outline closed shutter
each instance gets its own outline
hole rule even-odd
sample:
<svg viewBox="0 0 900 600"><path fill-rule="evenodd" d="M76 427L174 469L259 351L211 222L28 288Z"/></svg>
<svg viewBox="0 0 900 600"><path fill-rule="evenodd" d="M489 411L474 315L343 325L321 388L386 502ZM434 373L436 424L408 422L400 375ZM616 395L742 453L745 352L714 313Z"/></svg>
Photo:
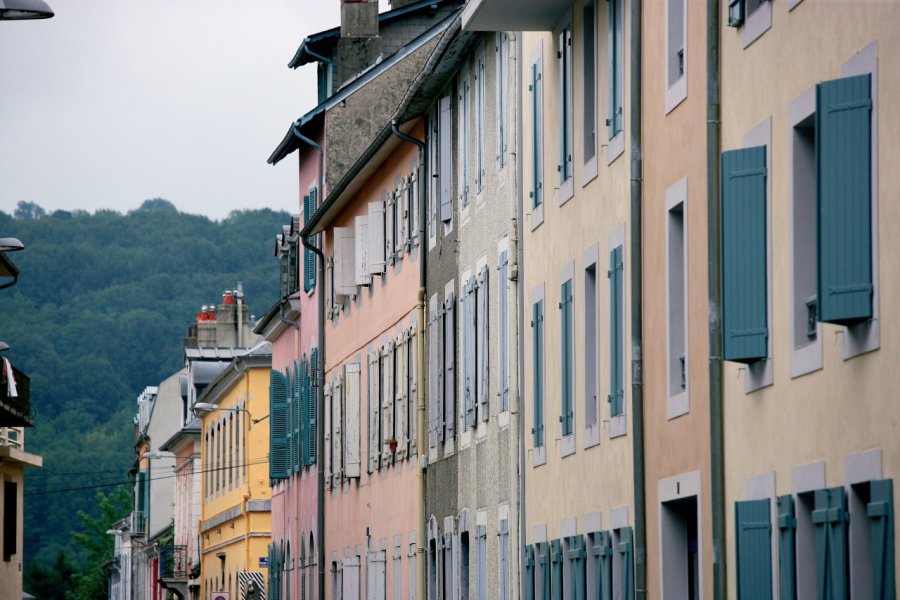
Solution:
<svg viewBox="0 0 900 600"><path fill-rule="evenodd" d="M607 531L591 532L591 545L590 552L594 567L594 589L587 595L592 600L612 600L612 558L613 554L610 533Z"/></svg>
<svg viewBox="0 0 900 600"><path fill-rule="evenodd" d="M563 591L564 587L563 574L563 562L564 558L562 550L562 545L560 539L555 539L551 541L551 600L563 600Z"/></svg>
<svg viewBox="0 0 900 600"><path fill-rule="evenodd" d="M340 578L342 585L342 600L360 600L360 561L358 556L346 558L343 562L342 571Z"/></svg>
<svg viewBox="0 0 900 600"><path fill-rule="evenodd" d="M476 186L479 191L484 187L485 178L484 165L484 121L485 99L485 88L484 57L480 56L477 61L475 72L476 88L475 92L476 98L476 104L475 108L476 116L475 122L476 144Z"/></svg>
<svg viewBox="0 0 900 600"><path fill-rule="evenodd" d="M633 565L633 533L631 527L626 527L618 530L618 543L617 551L619 555L620 573L620 588L617 592L617 598L624 600L633 600L634 596Z"/></svg>
<svg viewBox="0 0 900 600"><path fill-rule="evenodd" d="M478 600L487 600L487 552L486 525L476 525L476 592Z"/></svg>
<svg viewBox="0 0 900 600"><path fill-rule="evenodd" d="M310 372L308 392L307 413L308 417L306 435L308 450L308 465L316 464L317 456L318 432L317 422L318 408L319 364L318 348L312 348L310 356L309 372Z"/></svg>
<svg viewBox="0 0 900 600"><path fill-rule="evenodd" d="M367 266L369 274L383 274L385 269L385 210L383 201L368 202L368 217L367 222L368 239Z"/></svg>
<svg viewBox="0 0 900 600"><path fill-rule="evenodd" d="M408 227L410 234L410 247L416 247L419 241L420 215L419 197L420 195L420 182L418 166L410 175L408 194L409 192L409 223Z"/></svg>
<svg viewBox="0 0 900 600"><path fill-rule="evenodd" d="M334 439L332 417L333 406L332 388L331 384L326 384L323 391L325 407L324 416L325 420L324 427L324 449L325 455L324 460L325 486L330 489L332 485L332 460L333 455L332 440Z"/></svg>
<svg viewBox="0 0 900 600"><path fill-rule="evenodd" d="M498 582L499 600L509 600L509 531L508 520L504 519L499 522L498 533Z"/></svg>
<svg viewBox="0 0 900 600"><path fill-rule="evenodd" d="M417 453L418 399L418 381L417 377L418 361L418 348L416 338L416 326L414 325L408 330L407 337L408 375L408 408L407 412L408 426L408 434L409 446L408 455L412 456Z"/></svg>
<svg viewBox="0 0 900 600"><path fill-rule="evenodd" d="M568 591L566 595L567 600L585 600L586 596L585 585L585 561L586 555L585 548L584 537L580 535L566 537L566 558L569 564L569 580L567 584Z"/></svg>
<svg viewBox="0 0 900 600"><path fill-rule="evenodd" d="M308 247L304 246L304 291L308 292L313 289L315 282L315 255ZM304 203L304 224L308 223L314 211L314 203L311 199L311 195L305 195L303 199Z"/></svg>
<svg viewBox="0 0 900 600"><path fill-rule="evenodd" d="M524 546L524 576L522 585L524 600L535 600L535 576L534 578L535 567L534 547L529 545Z"/></svg>
<svg viewBox="0 0 900 600"><path fill-rule="evenodd" d="M380 468L380 415L381 411L380 378L380 355L378 350L374 350L369 353L367 380L368 384L368 413L369 417L367 453L368 457L368 471L371 473Z"/></svg>
<svg viewBox="0 0 900 600"><path fill-rule="evenodd" d="M292 436L290 443L292 450L294 472L298 471L304 466L308 464L308 447L305 441L308 410L309 388L308 364L307 357L303 354L301 362L294 361L292 374L289 380L291 385L292 393Z"/></svg>
<svg viewBox="0 0 900 600"><path fill-rule="evenodd" d="M463 384L464 428L468 429L475 426L476 421L476 403L475 399L476 371L475 351L476 347L475 300L475 277L470 277L465 284L463 290L463 314L462 337L463 369Z"/></svg>
<svg viewBox="0 0 900 600"><path fill-rule="evenodd" d="M379 446L383 454L382 464L391 464L393 456L388 445L389 440L395 440L394 421L394 342L389 342L382 347L382 360L381 364L382 372L381 384L382 406L382 434Z"/></svg>
<svg viewBox="0 0 900 600"><path fill-rule="evenodd" d="M397 338L395 344L395 388L394 423L395 437L398 442L396 457L399 461L405 458L408 441L407 433L408 409L408 351L406 332L404 330Z"/></svg>
<svg viewBox="0 0 900 600"><path fill-rule="evenodd" d="M443 415L444 419L444 441L453 439L455 435L455 415L456 381L455 368L456 348L455 335L456 331L455 310L455 294L451 291L445 301L443 316L443 328L444 354L443 358L444 374Z"/></svg>
<svg viewBox="0 0 900 600"><path fill-rule="evenodd" d="M573 303L572 282L570 278L561 285L561 297L559 305L561 313L561 363L562 367L561 380L561 411L560 418L562 435L566 436L573 433L573 353Z"/></svg>
<svg viewBox="0 0 900 600"><path fill-rule="evenodd" d="M870 527L872 550L872 586L873 598L889 600L895 598L896 593L895 572L894 520L893 507L892 479L870 481L870 499L867 505L867 511Z"/></svg>
<svg viewBox="0 0 900 600"><path fill-rule="evenodd" d="M532 431L534 447L540 447L544 445L543 429L544 425L543 412L543 300L533 303L533 313L531 322L533 342L533 424Z"/></svg>
<svg viewBox="0 0 900 600"><path fill-rule="evenodd" d="M567 27L558 34L559 50L557 54L560 77L560 87L559 91L561 102L560 115L561 121L560 152L558 169L561 183L573 176L572 156L573 138L573 88L572 33L571 28Z"/></svg>
<svg viewBox="0 0 900 600"><path fill-rule="evenodd" d="M487 266L483 266L479 273L477 295L477 312L476 319L478 335L477 366L477 390L481 421L488 421L490 416L489 403L489 392L490 370L488 349L489 345L489 272Z"/></svg>
<svg viewBox="0 0 900 600"><path fill-rule="evenodd" d="M723 350L725 360L749 363L767 357L768 349L767 294L766 147L761 146L724 152L721 156L722 228L722 256Z"/></svg>
<svg viewBox="0 0 900 600"><path fill-rule="evenodd" d="M816 579L817 599L844 600L848 598L847 531L847 524L849 517L846 506L846 496L844 487L826 488L814 492L814 509L812 513L812 519L815 529L816 557Z"/></svg>
<svg viewBox="0 0 900 600"><path fill-rule="evenodd" d="M344 395L344 384L341 373L334 380L333 388L332 415L332 427L334 434L332 445L333 452L332 463L333 482L336 487L343 482L344 475L343 438L343 430L342 407Z"/></svg>
<svg viewBox="0 0 900 600"><path fill-rule="evenodd" d="M359 478L361 465L360 446L360 364L352 363L345 366L345 379L344 440L345 477L350 478Z"/></svg>
<svg viewBox="0 0 900 600"><path fill-rule="evenodd" d="M531 83L528 88L531 94L532 116L532 188L529 194L532 201L532 209L543 203L541 163L542 141L542 93L541 72L539 63L533 63L531 67Z"/></svg>
<svg viewBox="0 0 900 600"><path fill-rule="evenodd" d="M334 234L334 263L335 291L339 295L352 297L356 295L356 284L354 255L355 251L354 229L350 227L336 227L332 230Z"/></svg>
<svg viewBox="0 0 900 600"><path fill-rule="evenodd" d="M778 560L780 600L795 600L796 596L795 536L796 524L793 497L789 494L777 497L777 519L779 546Z"/></svg>
<svg viewBox="0 0 900 600"><path fill-rule="evenodd" d="M498 349L499 374L498 381L499 411L503 412L508 410L508 394L509 390L508 381L509 377L508 373L509 369L508 360L509 349L508 340L508 256L507 251L500 252L498 271Z"/></svg>
<svg viewBox="0 0 900 600"><path fill-rule="evenodd" d="M439 171L440 193L440 218L442 222L447 223L451 221L453 216L452 191L453 173L452 138L452 124L451 97L447 95L439 99Z"/></svg>
<svg viewBox="0 0 900 600"><path fill-rule="evenodd" d="M269 458L270 474L270 479L275 480L289 478L291 467L291 461L289 445L290 420L290 408L288 404L288 390L286 378L279 372L275 370L270 370L270 454Z"/></svg>
<svg viewBox="0 0 900 600"><path fill-rule="evenodd" d="M770 499L762 499L735 502L737 578L738 598L751 599L763 599L772 597L771 516Z"/></svg>
<svg viewBox="0 0 900 600"><path fill-rule="evenodd" d="M624 267L622 255L623 251L622 246L617 246L610 253L610 269L608 273L610 288L610 390L609 399L611 416L617 416L623 414L624 394L624 337L623 306L624 302L623 279L623 271Z"/></svg>
<svg viewBox="0 0 900 600"><path fill-rule="evenodd" d="M872 162L871 149L871 76L869 74L823 82L817 85L816 109L817 239L818 297L818 317L820 321L842 324L851 324L872 318L873 279L871 245Z"/></svg>
<svg viewBox="0 0 900 600"><path fill-rule="evenodd" d="M368 237L368 215L355 216L355 268L354 272L357 285L366 286L371 283L371 277L368 262L368 252L370 243Z"/></svg>
<svg viewBox="0 0 900 600"><path fill-rule="evenodd" d="M439 436L443 440L443 429L441 425L439 392L442 388L441 374L442 374L439 332L439 311L437 307L436 298L433 298L429 306L428 339L429 348L428 365L428 444L429 448L436 448Z"/></svg>
<svg viewBox="0 0 900 600"><path fill-rule="evenodd" d="M536 585L537 600L551 600L550 548L549 542L538 542L536 546L538 569L538 575Z"/></svg>
<svg viewBox="0 0 900 600"><path fill-rule="evenodd" d="M417 579L418 569L417 562L418 560L416 543L409 543L407 552L408 586L407 600L416 600L417 596L418 578Z"/></svg>

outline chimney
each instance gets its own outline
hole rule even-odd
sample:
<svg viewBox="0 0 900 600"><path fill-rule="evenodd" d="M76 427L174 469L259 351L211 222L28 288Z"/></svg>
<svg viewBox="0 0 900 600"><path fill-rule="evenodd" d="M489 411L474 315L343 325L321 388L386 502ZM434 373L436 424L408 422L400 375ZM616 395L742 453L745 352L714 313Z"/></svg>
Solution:
<svg viewBox="0 0 900 600"><path fill-rule="evenodd" d="M336 60L334 90L338 88L375 62L382 51L382 40L379 35L378 0L341 0L341 37L338 43Z"/></svg>

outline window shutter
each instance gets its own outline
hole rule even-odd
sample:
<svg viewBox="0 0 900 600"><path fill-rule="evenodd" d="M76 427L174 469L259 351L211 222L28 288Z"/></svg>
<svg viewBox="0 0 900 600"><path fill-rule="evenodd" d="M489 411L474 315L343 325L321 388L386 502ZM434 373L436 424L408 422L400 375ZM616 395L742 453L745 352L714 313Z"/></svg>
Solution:
<svg viewBox="0 0 900 600"><path fill-rule="evenodd" d="M779 578L780 600L795 600L796 596L795 537L796 522L793 499L792 495L789 494L777 497L777 519L779 546L778 566L779 570Z"/></svg>
<svg viewBox="0 0 900 600"><path fill-rule="evenodd" d="M721 154L722 227L723 350L725 360L749 363L766 357L768 352L767 292L766 149L762 146L725 152Z"/></svg>
<svg viewBox="0 0 900 600"><path fill-rule="evenodd" d="M408 196L409 214L408 226L409 236L409 247L413 247L417 246L419 238L419 223L420 219L419 215L420 209L419 205L420 181L418 166L411 174L409 178Z"/></svg>
<svg viewBox="0 0 900 600"><path fill-rule="evenodd" d="M314 275L315 257L313 252L304 245L304 291L309 292L312 288L314 284ZM304 224L308 223L312 215L313 210L311 207L310 196L305 194L303 198L304 214Z"/></svg>
<svg viewBox="0 0 900 600"><path fill-rule="evenodd" d="M540 575L538 579L537 590L539 596L539 600L551 600L551 584L550 561L550 544L547 542L540 542L536 544L537 550L537 559Z"/></svg>
<svg viewBox="0 0 900 600"><path fill-rule="evenodd" d="M388 265L394 265L396 247L397 231L397 197L396 192L392 192L385 195L385 236L384 240L385 248L385 258Z"/></svg>
<svg viewBox="0 0 900 600"><path fill-rule="evenodd" d="M476 186L479 191L484 187L484 120L485 98L485 88L484 57L480 56L477 61L475 73L476 85L476 118L475 122L476 136L476 171L475 175L477 184Z"/></svg>
<svg viewBox="0 0 900 600"><path fill-rule="evenodd" d="M771 546L771 530L770 499L762 499L735 502L737 579L738 598L751 599L772 598Z"/></svg>
<svg viewBox="0 0 900 600"><path fill-rule="evenodd" d="M344 467L343 444L343 430L342 407L345 392L343 379L340 373L335 380L333 387L332 419L334 435L332 442L333 456L332 460L333 480L335 486L339 486L342 482L345 476Z"/></svg>
<svg viewBox="0 0 900 600"><path fill-rule="evenodd" d="M306 443L307 435L306 427L307 423L309 392L310 383L309 379L307 358L304 352L300 365L294 360L292 375L290 379L292 391L292 438L290 443L294 460L294 472L298 471L304 466L308 464L308 447Z"/></svg>
<svg viewBox="0 0 900 600"><path fill-rule="evenodd" d="M359 586L360 580L360 561L358 555L353 557L345 558L342 566L338 566L342 573L340 577L342 588L342 600L360 600L360 594Z"/></svg>
<svg viewBox="0 0 900 600"><path fill-rule="evenodd" d="M562 436L573 434L573 360L572 353L573 339L572 306L572 279L561 284L561 296L559 306L561 313L561 363L562 367L561 380L561 412L560 419Z"/></svg>
<svg viewBox="0 0 900 600"><path fill-rule="evenodd" d="M566 558L569 562L569 569L570 579L567 586L568 590L566 593L567 600L586 600L585 581L585 548L584 537L580 535L566 537Z"/></svg>
<svg viewBox="0 0 900 600"><path fill-rule="evenodd" d="M453 439L455 435L455 404L456 380L455 371L456 343L455 339L456 325L454 316L455 302L455 294L451 291L445 301L443 317L444 351L443 361L444 367L444 440Z"/></svg>
<svg viewBox="0 0 900 600"><path fill-rule="evenodd" d="M624 346L623 342L624 334L623 309L624 300L623 279L623 271L624 267L622 255L623 251L622 246L617 246L610 253L610 268L608 275L610 286L610 392L609 399L611 416L617 416L623 414L624 388Z"/></svg>
<svg viewBox="0 0 900 600"><path fill-rule="evenodd" d="M434 298L430 304L428 328L428 340L429 346L428 369L429 388L428 399L428 442L429 448L436 448L439 436L442 440L443 432L439 411L440 402L439 397L439 392L442 388L442 382L440 376L442 370L440 358L441 354L440 350L441 346L438 333L439 313Z"/></svg>
<svg viewBox="0 0 900 600"><path fill-rule="evenodd" d="M542 110L541 75L539 63L533 63L531 67L531 83L528 89L531 93L532 113L532 188L530 195L532 202L532 208L539 206L543 202L542 187L541 158L542 146Z"/></svg>
<svg viewBox="0 0 900 600"><path fill-rule="evenodd" d="M871 115L872 107L870 74L823 82L817 85L816 116L817 225L818 317L820 321L849 325L872 317L873 282L871 244L871 179L872 175L871 138Z"/></svg>
<svg viewBox="0 0 900 600"><path fill-rule="evenodd" d="M439 99L439 163L440 199L440 218L443 223L451 222L453 215L452 192L453 173L451 96L447 95Z"/></svg>
<svg viewBox="0 0 900 600"><path fill-rule="evenodd" d="M882 599L894 599L896 594L895 573L894 519L893 506L892 479L870 481L870 499L867 505L867 513L870 523L870 528L872 548L872 564L873 598Z"/></svg>
<svg viewBox="0 0 900 600"><path fill-rule="evenodd" d="M388 446L388 439L395 439L394 422L394 344L390 340L382 347L382 360L381 364L382 374L381 382L382 408L382 434L379 446L382 452L382 465L390 464L394 458Z"/></svg>
<svg viewBox="0 0 900 600"><path fill-rule="evenodd" d="M475 350L476 346L475 303L475 277L470 277L463 287L463 316L462 337L463 369L463 394L465 415L463 415L464 429L474 428L476 421L476 405L475 396L476 372Z"/></svg>
<svg viewBox="0 0 900 600"><path fill-rule="evenodd" d="M400 186L396 193L398 233L395 249L398 254L397 258L400 260L405 252L409 250L409 237L410 197L409 195L410 185L407 177L402 177Z"/></svg>
<svg viewBox="0 0 900 600"><path fill-rule="evenodd" d="M294 366L295 361L286 367L285 372L285 378L287 389L287 412L288 416L287 447L289 467L290 472L298 472L300 446L299 437L296 432L298 424L299 408L299 394L297 389L300 384L296 378L296 370Z"/></svg>
<svg viewBox="0 0 900 600"><path fill-rule="evenodd" d="M368 458L368 471L371 473L380 468L380 408L381 404L380 387L380 355L378 350L374 350L369 353L368 373L367 377L369 394L368 393L369 434L367 454Z"/></svg>
<svg viewBox="0 0 900 600"><path fill-rule="evenodd" d="M590 593L590 598L598 600L612 600L612 553L611 536L608 531L591 532L591 546L590 551L594 566L595 571L594 584L598 588Z"/></svg>
<svg viewBox="0 0 900 600"><path fill-rule="evenodd" d="M619 69L620 36L621 32L619 28L620 19L617 13L621 8L618 0L609 0L608 33L609 81L608 116L606 122L608 129L608 137L611 141L621 129L621 108L619 104L620 90L619 91L621 73Z"/></svg>
<svg viewBox="0 0 900 600"><path fill-rule="evenodd" d="M477 366L478 394L480 417L482 421L488 421L490 416L489 402L490 372L488 349L490 344L489 337L489 272L487 266L483 266L479 273L477 297L478 302L476 319L478 334Z"/></svg>
<svg viewBox="0 0 900 600"><path fill-rule="evenodd" d="M498 600L509 600L509 531L508 520L504 519L499 522L498 533L498 566L499 570L498 585L499 596Z"/></svg>
<svg viewBox="0 0 900 600"><path fill-rule="evenodd" d="M333 319L337 312L337 306L335 305L334 288L334 261L333 257L327 257L326 264L326 291L325 305L326 316L329 320Z"/></svg>
<svg viewBox="0 0 900 600"><path fill-rule="evenodd" d="M508 341L508 264L507 251L500 252L498 272L498 326L499 334L498 338L499 372L498 383L499 409L500 413L508 410L508 377L508 356L509 352Z"/></svg>
<svg viewBox="0 0 900 600"><path fill-rule="evenodd" d="M530 545L526 545L524 548L524 579L523 584L524 600L535 600L535 592L534 588L535 580L534 574L535 568L534 547Z"/></svg>
<svg viewBox="0 0 900 600"><path fill-rule="evenodd" d="M140 470L137 474L137 511L141 516L142 520L145 515L147 510L146 503L146 472ZM139 529L141 532L145 529L141 526Z"/></svg>
<svg viewBox="0 0 900 600"><path fill-rule="evenodd" d="M288 403L288 388L286 378L279 372L275 370L270 370L270 454L269 458L270 474L270 479L275 480L289 478L291 468L289 444L290 410Z"/></svg>
<svg viewBox="0 0 900 600"><path fill-rule="evenodd" d="M409 392L407 416L408 422L408 433L409 446L408 455L411 456L417 453L418 396L418 391L417 387L418 383L417 377L418 361L418 349L416 339L416 327L412 325L407 334L408 378L408 388Z"/></svg>
<svg viewBox="0 0 900 600"><path fill-rule="evenodd" d="M367 226L368 238L367 265L368 273L380 275L384 273L385 267L385 209L383 201L368 202L368 211Z"/></svg>
<svg viewBox="0 0 900 600"><path fill-rule="evenodd" d="M333 425L331 416L332 410L332 389L331 384L326 384L323 391L324 395L325 408L324 415L325 420L324 427L325 437L324 450L325 454L324 459L324 470L327 489L331 489L332 483L332 460L333 452L332 448L333 432Z"/></svg>
<svg viewBox="0 0 900 600"><path fill-rule="evenodd" d="M344 416L345 422L344 429L345 457L345 477L350 478L359 478L361 462L360 449L360 364L352 363L345 366L345 405Z"/></svg>
<svg viewBox="0 0 900 600"><path fill-rule="evenodd" d="M318 379L318 348L312 348L310 358L310 374L309 397L307 405L308 409L308 425L306 433L308 449L308 465L316 464L317 456L318 432L317 422L318 408L318 387L320 383Z"/></svg>
<svg viewBox="0 0 900 600"><path fill-rule="evenodd" d="M334 234L334 257L335 267L334 272L336 293L343 296L356 296L355 257L355 233L353 227L336 227L332 230Z"/></svg>
<svg viewBox="0 0 900 600"><path fill-rule="evenodd" d="M847 512L845 491L842 486L814 491L814 509L812 513L812 521L815 527L816 549L816 578L817 598L825 598L841 600L848 598L847 548L847 523L850 517Z"/></svg>
<svg viewBox="0 0 900 600"><path fill-rule="evenodd" d="M619 554L621 572L620 573L620 597L624 600L633 600L634 596L633 565L633 533L631 527L626 527L618 530L619 541L617 550Z"/></svg>
<svg viewBox="0 0 900 600"><path fill-rule="evenodd" d="M406 333L404 330L395 341L395 392L394 396L395 400L394 412L395 422L394 431L398 444L396 458L400 460L405 459L408 442L407 432L408 416L407 412L408 408L408 358L407 354L408 350Z"/></svg>
<svg viewBox="0 0 900 600"><path fill-rule="evenodd" d="M544 424L543 415L543 301L539 301L533 304L533 312L531 325L532 329L533 345L533 424L532 430L534 447L540 447L544 445L543 428Z"/></svg>
<svg viewBox="0 0 900 600"><path fill-rule="evenodd" d="M368 215L355 216L355 267L354 271L357 285L366 286L371 283L371 276L369 273L369 267L367 263L367 254L369 245L368 232Z"/></svg>

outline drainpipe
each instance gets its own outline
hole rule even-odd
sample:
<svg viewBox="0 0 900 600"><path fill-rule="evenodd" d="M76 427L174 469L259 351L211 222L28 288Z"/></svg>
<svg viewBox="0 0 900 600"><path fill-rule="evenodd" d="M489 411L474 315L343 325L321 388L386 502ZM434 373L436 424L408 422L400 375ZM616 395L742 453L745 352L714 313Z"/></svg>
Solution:
<svg viewBox="0 0 900 600"><path fill-rule="evenodd" d="M417 428L416 443L419 460L418 479L418 505L419 515L417 547L417 598L421 599L425 598L425 561L426 515L425 505L426 497L426 480L427 458L425 446L426 433L425 400L425 317L426 279L426 228L425 213L426 209L425 160L425 143L399 130L396 120L392 120L391 126L393 134L400 139L417 146L419 155L419 173L417 179L419 189L418 200L419 278L419 287L417 295L417 321L418 331L416 348L417 356Z"/></svg>
<svg viewBox="0 0 900 600"><path fill-rule="evenodd" d="M719 44L720 13L718 0L707 0L707 28L706 32L707 54L707 167L708 227L709 362L711 472L712 551L713 555L713 599L725 600L727 591L726 566L723 423L722 404L722 349L720 311L721 307L720 216L721 207L720 200L719 157L720 151Z"/></svg>
<svg viewBox="0 0 900 600"><path fill-rule="evenodd" d="M631 150L630 171L630 249L631 259L630 282L631 286L630 315L632 354L632 398L634 517L635 590L637 599L646 598L646 500L645 477L643 385L642 351L643 347L642 311L643 305L642 273L642 0L631 0L630 53L630 146Z"/></svg>
<svg viewBox="0 0 900 600"><path fill-rule="evenodd" d="M331 95L332 91L334 71L334 63L332 59L312 51L309 45L311 41L309 37L304 39L304 44L306 44L305 51L307 54L317 61L327 65L327 87L325 95L327 97Z"/></svg>
<svg viewBox="0 0 900 600"><path fill-rule="evenodd" d="M317 523L318 537L317 556L318 596L319 600L325 600L325 473L321 465L324 455L324 427L320 425L317 429ZM324 388L325 376L325 293L320 289L317 293L318 306L317 319L317 345L320 356L316 375L317 387L317 411L316 420L318 424L325 424ZM317 184L319 197L323 197L323 183L324 153L320 144L304 135L296 124L292 128L295 136L318 152L318 179ZM321 249L315 244L310 242L308 237L301 237L302 244L317 256L317 281L320 286L325 286L325 257Z"/></svg>
<svg viewBox="0 0 900 600"><path fill-rule="evenodd" d="M519 571L519 598L525 598L524 581L524 547L527 534L525 479L525 410L523 406L525 385L524 376L524 345L520 338L524 330L525 316L525 291L519 274L525 266L524 257L524 231L521 242L517 240L516 249L516 264L517 311L516 346L518 350L517 373L518 392L516 398L518 429L518 458L517 462L518 474L518 527ZM524 230L524 218L523 161L519 160L523 153L523 136L522 102L516 102L516 197L517 201L516 216L518 222ZM521 97L523 80L522 67L519 63L516 69L517 84L516 93ZM523 42L522 35L517 35L516 46L516 59L520 62L523 50Z"/></svg>
<svg viewBox="0 0 900 600"><path fill-rule="evenodd" d="M286 319L284 315L284 304L285 300L284 297L280 303L280 309L279 320L283 323L292 327L297 331L300 329L299 325L294 321Z"/></svg>

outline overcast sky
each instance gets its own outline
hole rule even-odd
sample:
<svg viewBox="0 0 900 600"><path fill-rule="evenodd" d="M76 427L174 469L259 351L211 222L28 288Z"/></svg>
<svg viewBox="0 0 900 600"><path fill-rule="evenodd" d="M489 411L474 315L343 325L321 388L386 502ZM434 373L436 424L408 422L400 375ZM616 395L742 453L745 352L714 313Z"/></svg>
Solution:
<svg viewBox="0 0 900 600"><path fill-rule="evenodd" d="M20 199L35 202L48 210L111 208L127 212L149 198L165 197L183 211L221 219L234 209L267 207L298 212L296 161L293 157L274 167L265 162L294 120L315 106L315 66L291 70L286 65L305 36L338 25L340 0L47 0L57 14L52 20L0 22L0 200L0 210L11 213ZM386 0L381 0L381 11L389 9Z"/></svg>

